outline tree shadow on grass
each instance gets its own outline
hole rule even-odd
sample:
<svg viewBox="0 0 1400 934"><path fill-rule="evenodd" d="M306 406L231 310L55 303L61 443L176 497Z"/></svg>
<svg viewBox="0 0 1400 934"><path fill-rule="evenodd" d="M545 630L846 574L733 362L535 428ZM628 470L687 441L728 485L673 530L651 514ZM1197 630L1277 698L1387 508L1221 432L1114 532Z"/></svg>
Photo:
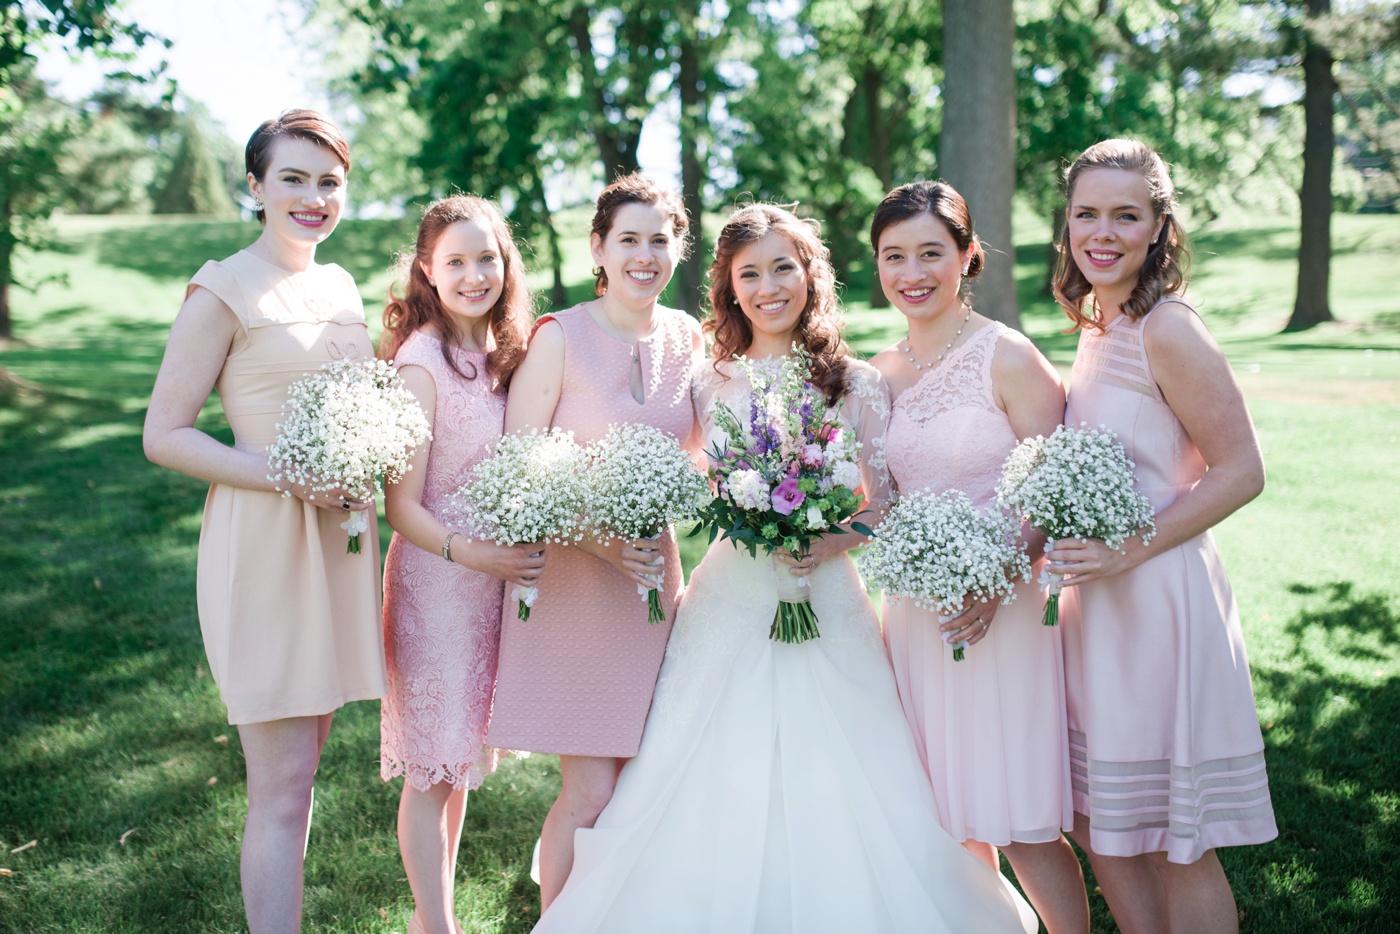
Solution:
<svg viewBox="0 0 1400 934"><path fill-rule="evenodd" d="M1282 714L1263 724L1271 790L1281 838L1266 846L1233 848L1221 854L1251 931L1391 931L1400 896L1394 866L1400 859L1400 821L1395 804L1400 797L1400 673L1394 669L1395 650L1400 637L1400 616L1386 594L1360 592L1351 581L1322 585L1294 584L1292 593L1320 600L1305 607L1283 629L1293 639L1292 665L1272 669L1254 668L1257 692Z"/></svg>

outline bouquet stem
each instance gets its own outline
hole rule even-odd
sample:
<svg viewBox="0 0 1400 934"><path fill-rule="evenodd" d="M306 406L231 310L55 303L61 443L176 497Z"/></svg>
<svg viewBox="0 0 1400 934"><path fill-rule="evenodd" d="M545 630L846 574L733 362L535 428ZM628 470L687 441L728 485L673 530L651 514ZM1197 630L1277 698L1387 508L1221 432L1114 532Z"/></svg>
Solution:
<svg viewBox="0 0 1400 934"><path fill-rule="evenodd" d="M359 533L349 535L347 542L346 554L360 554L362 551Z"/></svg>
<svg viewBox="0 0 1400 934"><path fill-rule="evenodd" d="M1043 625L1052 627L1057 625L1058 619L1059 593L1052 593L1047 599L1042 621Z"/></svg>
<svg viewBox="0 0 1400 934"><path fill-rule="evenodd" d="M526 621L530 618L531 607L538 597L539 592L537 587L523 587L516 585L511 595L518 600L518 609L517 616L519 620Z"/></svg>
<svg viewBox="0 0 1400 934"><path fill-rule="evenodd" d="M956 662L960 662L964 660L965 656L965 645L961 643L954 647L953 654L953 660Z"/></svg>
<svg viewBox="0 0 1400 934"><path fill-rule="evenodd" d="M664 610L661 602L659 589L653 588L648 590L647 594L648 610L648 622L653 625L659 623L664 622L666 618Z"/></svg>
<svg viewBox="0 0 1400 934"><path fill-rule="evenodd" d="M818 620L810 602L810 586L808 580L791 574L787 566L772 560L772 566L776 579L779 601L770 631L771 640L792 644L797 644L819 637Z"/></svg>

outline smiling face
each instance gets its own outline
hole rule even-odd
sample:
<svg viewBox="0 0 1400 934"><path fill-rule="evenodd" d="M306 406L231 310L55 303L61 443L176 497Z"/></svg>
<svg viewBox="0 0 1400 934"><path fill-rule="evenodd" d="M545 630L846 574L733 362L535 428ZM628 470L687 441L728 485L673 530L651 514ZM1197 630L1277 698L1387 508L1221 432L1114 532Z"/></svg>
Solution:
<svg viewBox="0 0 1400 934"><path fill-rule="evenodd" d="M431 262L423 265L423 269L434 286L444 309L462 325L468 327L475 322L484 322L501 295L504 285L504 266L499 245L489 220L482 217L456 222L442 231L433 250Z"/></svg>
<svg viewBox="0 0 1400 934"><path fill-rule="evenodd" d="M963 274L971 257L971 248L961 252L947 225L931 213L923 213L891 225L879 235L877 266L881 285L887 297L906 316L917 319L933 319L950 308L961 307L960 290Z"/></svg>
<svg viewBox="0 0 1400 934"><path fill-rule="evenodd" d="M754 333L753 347L756 357L787 352L799 321L809 299L808 275L793 243L780 233L770 231L759 239L735 251L731 267L732 288L741 310Z"/></svg>
<svg viewBox="0 0 1400 934"><path fill-rule="evenodd" d="M617 209L606 235L592 234L591 241L593 261L607 272L607 297L637 310L654 304L671 279L679 254L679 244L670 215L659 206L640 202L630 202Z"/></svg>
<svg viewBox="0 0 1400 934"><path fill-rule="evenodd" d="M1067 212L1068 232L1072 258L1092 288L1100 308L1116 310L1134 289L1149 249L1161 230L1163 221L1154 215L1149 187L1141 175L1128 169L1096 168L1084 171L1075 182Z"/></svg>
<svg viewBox="0 0 1400 934"><path fill-rule="evenodd" d="M312 247L329 236L338 222L345 203L346 169L331 150L307 139L285 135L273 142L266 174L259 180L249 173L248 184L250 192L263 203L267 233L296 248Z"/></svg>

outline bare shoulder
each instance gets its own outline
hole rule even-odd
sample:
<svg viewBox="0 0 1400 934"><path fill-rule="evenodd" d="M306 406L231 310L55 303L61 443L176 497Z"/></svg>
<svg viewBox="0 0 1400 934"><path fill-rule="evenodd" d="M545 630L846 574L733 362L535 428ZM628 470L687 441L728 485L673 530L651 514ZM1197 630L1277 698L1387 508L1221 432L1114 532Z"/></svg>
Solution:
<svg viewBox="0 0 1400 934"><path fill-rule="evenodd" d="M1218 354L1219 348L1200 316L1190 304L1180 297L1170 296L1159 304L1148 317L1143 329L1145 347L1150 357L1163 356L1183 358L1206 351Z"/></svg>
<svg viewBox="0 0 1400 934"><path fill-rule="evenodd" d="M869 364L884 375L889 369L898 363L902 356L897 343L880 351L870 358Z"/></svg>

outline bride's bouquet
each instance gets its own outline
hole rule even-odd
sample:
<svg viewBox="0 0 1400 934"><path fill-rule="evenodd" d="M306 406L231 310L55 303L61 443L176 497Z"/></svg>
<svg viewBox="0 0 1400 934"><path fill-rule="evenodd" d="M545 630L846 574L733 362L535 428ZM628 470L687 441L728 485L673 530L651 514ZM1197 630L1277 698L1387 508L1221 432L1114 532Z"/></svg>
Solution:
<svg viewBox="0 0 1400 934"><path fill-rule="evenodd" d="M952 490L936 495L926 491L901 497L889 510L858 561L866 580L892 595L911 598L917 607L938 613L945 620L963 612L965 596L984 601L1000 597L1004 604L1015 600L1014 581L1030 579L1030 562L1019 541L1020 524L1016 519L998 511L979 511L962 491ZM953 650L954 661L963 661L966 643L958 643Z"/></svg>
<svg viewBox="0 0 1400 934"><path fill-rule="evenodd" d="M394 367L382 360L340 360L331 362L291 385L276 439L268 451L273 484L301 484L317 494L341 488L358 500L370 500L387 482L398 482L410 468L413 450L432 438L423 409L402 381ZM354 511L342 525L348 533L347 553L361 553L360 534L368 530L372 511Z"/></svg>
<svg viewBox="0 0 1400 934"><path fill-rule="evenodd" d="M734 359L752 386L739 414L717 401L713 415L720 435L708 452L712 465L710 472L717 493L701 514L701 522L709 528L711 542L717 534L745 545L753 556L760 545L770 554L781 547L799 558L808 554L812 541L826 534L846 532L839 525L858 513L861 505L859 468L856 458L860 446L811 383L807 353L795 344L793 356L771 363ZM774 565L780 599L769 635L776 641L799 643L819 636L806 578L791 575L785 566ZM853 522L850 527L868 536L869 528Z"/></svg>
<svg viewBox="0 0 1400 934"><path fill-rule="evenodd" d="M690 456L672 436L647 424L625 423L612 425L604 437L588 445L586 526L598 540L658 538L669 525L693 520L709 499L710 491L706 476L696 469ZM663 579L657 575L651 588L637 584L638 594L647 597L649 623L665 621L659 593Z"/></svg>
<svg viewBox="0 0 1400 934"><path fill-rule="evenodd" d="M585 474L587 463L585 452L573 439L572 433L555 428L545 432L533 431L502 436L490 455L473 466L468 482L459 488L444 511L446 519L467 529L478 538L506 545L549 542L566 543L581 539L580 522L588 501ZM538 597L538 588L515 586L511 596L518 601L518 619L529 620L530 608Z"/></svg>
<svg viewBox="0 0 1400 934"><path fill-rule="evenodd" d="M1005 463L997 488L997 503L1044 533L1049 540L1098 538L1116 550L1130 535L1139 534L1146 545L1155 533L1152 507L1147 498L1134 489L1133 464L1112 431L1102 426L1092 430L1085 424L1078 428L1062 425L1048 437L1031 437L1018 444ZM1044 568L1038 583L1049 592L1042 623L1050 627L1058 623L1059 594L1063 576Z"/></svg>

